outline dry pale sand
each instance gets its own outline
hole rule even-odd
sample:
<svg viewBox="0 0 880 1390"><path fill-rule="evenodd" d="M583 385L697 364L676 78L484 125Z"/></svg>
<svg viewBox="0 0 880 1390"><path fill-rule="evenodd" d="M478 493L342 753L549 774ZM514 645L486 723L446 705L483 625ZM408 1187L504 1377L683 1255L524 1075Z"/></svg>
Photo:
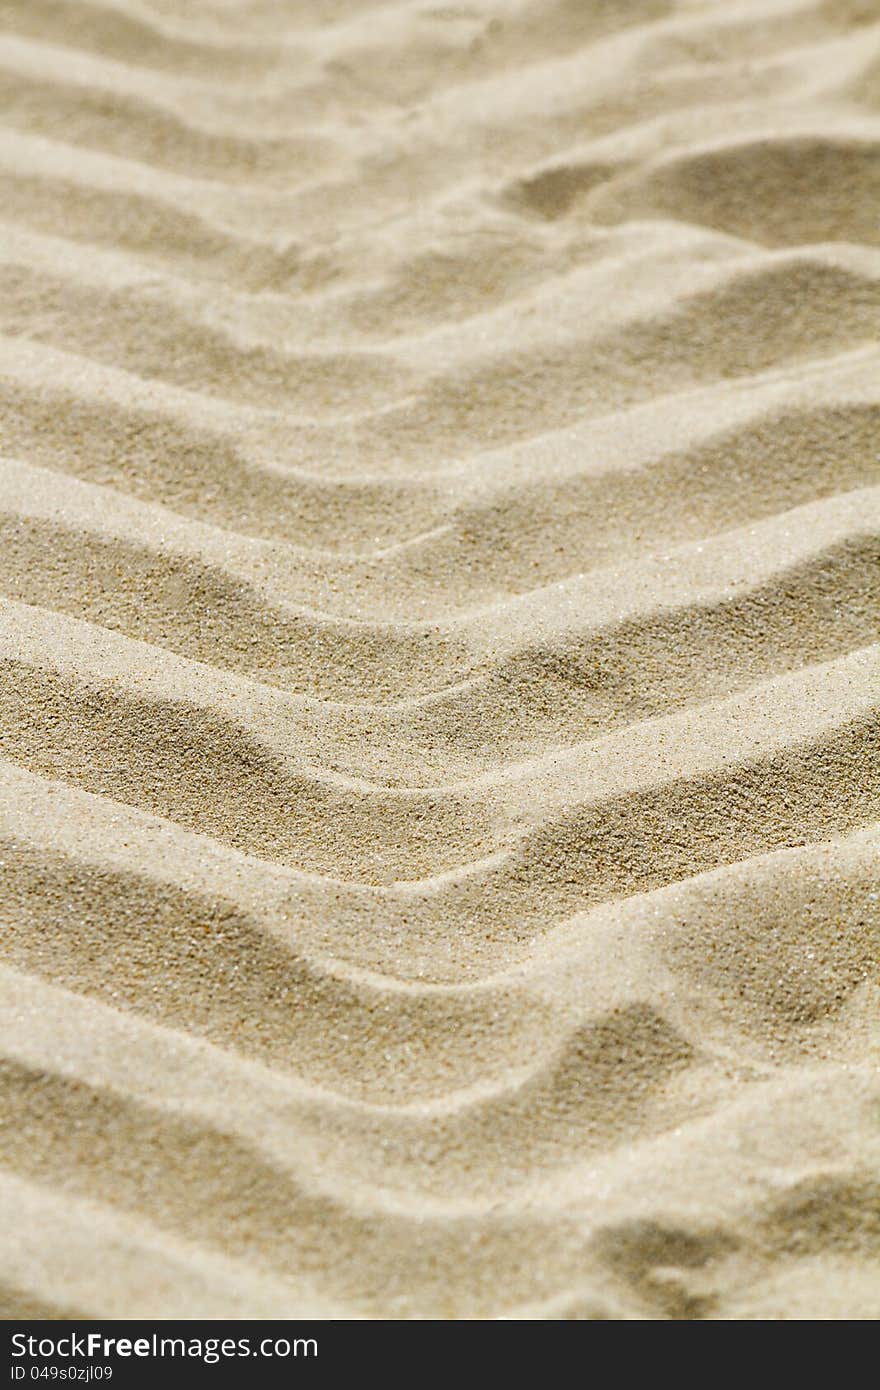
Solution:
<svg viewBox="0 0 880 1390"><path fill-rule="evenodd" d="M229 1317L872 1318L880 1305L880 0L0 0L0 637L2 680L2 1314Z"/></svg>

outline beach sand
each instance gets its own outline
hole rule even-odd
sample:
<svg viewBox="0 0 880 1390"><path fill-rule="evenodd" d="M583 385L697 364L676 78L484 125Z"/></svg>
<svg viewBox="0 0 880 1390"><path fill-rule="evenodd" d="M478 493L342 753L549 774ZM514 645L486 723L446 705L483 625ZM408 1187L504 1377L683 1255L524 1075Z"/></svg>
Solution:
<svg viewBox="0 0 880 1390"><path fill-rule="evenodd" d="M880 1318L880 7L878 0L297 0L0 0L0 778L3 1317Z"/></svg>

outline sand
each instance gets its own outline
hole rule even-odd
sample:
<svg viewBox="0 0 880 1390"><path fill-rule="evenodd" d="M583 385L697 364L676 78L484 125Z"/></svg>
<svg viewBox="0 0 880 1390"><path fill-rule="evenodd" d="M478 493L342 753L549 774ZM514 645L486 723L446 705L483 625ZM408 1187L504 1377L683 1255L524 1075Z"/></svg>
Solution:
<svg viewBox="0 0 880 1390"><path fill-rule="evenodd" d="M0 681L1 1315L8 1317L815 1319L880 1317L880 7L876 0L297 0L0 0Z"/></svg>

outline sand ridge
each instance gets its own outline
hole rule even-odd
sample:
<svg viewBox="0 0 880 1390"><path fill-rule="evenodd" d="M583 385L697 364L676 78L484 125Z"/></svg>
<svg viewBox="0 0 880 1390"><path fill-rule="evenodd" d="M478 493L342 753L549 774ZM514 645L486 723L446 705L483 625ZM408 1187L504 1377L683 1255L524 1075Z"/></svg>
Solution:
<svg viewBox="0 0 880 1390"><path fill-rule="evenodd" d="M456 7L415 0L0 0L0 891L4 947L0 966L0 1196L3 1317L870 1318L880 1316L880 156L880 6L869 0L482 0Z"/></svg>

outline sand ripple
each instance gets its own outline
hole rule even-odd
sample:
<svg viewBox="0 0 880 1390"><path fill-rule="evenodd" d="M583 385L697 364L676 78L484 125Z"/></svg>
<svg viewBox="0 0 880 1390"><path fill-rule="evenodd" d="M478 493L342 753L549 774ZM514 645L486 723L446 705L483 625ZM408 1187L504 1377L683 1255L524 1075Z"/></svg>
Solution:
<svg viewBox="0 0 880 1390"><path fill-rule="evenodd" d="M313 0L280 10L266 0L0 0L0 878L5 948L0 969L0 1089L13 1121L0 1137L0 1223L7 1234L0 1312L8 1316L769 1318L880 1317L880 995L880 11L868 0L651 0L479 0L467 6Z"/></svg>

